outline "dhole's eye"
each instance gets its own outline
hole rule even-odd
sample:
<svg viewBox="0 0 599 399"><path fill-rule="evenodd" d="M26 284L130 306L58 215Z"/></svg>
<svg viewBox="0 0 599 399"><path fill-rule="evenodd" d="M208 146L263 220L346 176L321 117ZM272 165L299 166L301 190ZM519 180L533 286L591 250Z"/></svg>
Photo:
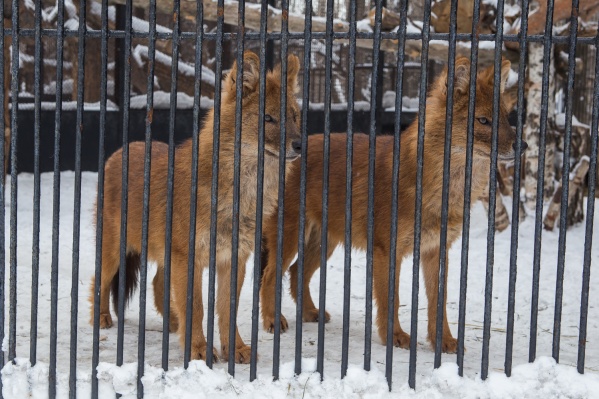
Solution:
<svg viewBox="0 0 599 399"><path fill-rule="evenodd" d="M487 125L489 124L489 120L488 119L484 117L477 118L477 120L483 125Z"/></svg>
<svg viewBox="0 0 599 399"><path fill-rule="evenodd" d="M275 123L275 120L271 115L267 114L264 117L264 121L268 123Z"/></svg>

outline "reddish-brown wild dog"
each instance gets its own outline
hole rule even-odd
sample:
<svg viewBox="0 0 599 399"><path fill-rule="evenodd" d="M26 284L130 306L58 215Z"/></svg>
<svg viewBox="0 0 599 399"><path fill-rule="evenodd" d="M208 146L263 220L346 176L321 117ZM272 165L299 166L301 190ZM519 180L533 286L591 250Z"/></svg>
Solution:
<svg viewBox="0 0 599 399"><path fill-rule="evenodd" d="M218 204L217 219L216 268L218 279L216 308L223 358L228 356L228 345L230 298L232 220L235 124L237 64L224 79L221 112ZM259 59L254 53L246 52L244 57L242 101L240 205L239 214L238 284L237 299L244 280L246 261L254 249L258 144L259 98ZM173 206L171 302L171 331L179 330L182 348L185 342L185 328L192 151L192 140L187 140L175 149L175 171ZM191 354L193 359L206 359L207 345L203 330L202 273L209 263L211 194L214 110L207 115L199 137L199 167L193 308ZM122 152L118 151L107 160L105 167L105 199L103 212L102 267L100 294L100 328L109 328L112 324L109 303L111 291L115 302L117 298L121 215L121 178ZM165 251L168 145L154 141L152 148L150 183L148 261L158 262L158 271L153 281L156 308L163 313L163 266ZM138 142L130 144L126 272L126 298L130 298L137 283L142 241L142 212L144 177L144 143ZM264 215L274 212L277 199L280 138L280 125L278 121L281 109L280 96L281 74L280 66L266 76L264 195ZM301 151L299 136L299 108L294 95L297 86L298 58L292 55L288 59L288 85L286 137L286 159L290 161L298 157ZM246 363L250 360L250 348L243 342L237 330L235 346L235 362Z"/></svg>
<svg viewBox="0 0 599 399"><path fill-rule="evenodd" d="M422 223L421 258L428 303L428 339L435 344L436 310L438 294L442 183L447 93L447 69L435 81L428 94L426 112L422 190ZM391 198L393 153L389 149L393 147L393 136L378 136L376 142L374 207L375 213L373 283L374 296L378 308L376 321L380 337L385 343L387 328ZM399 302L398 298L399 266L404 258L413 252L418 125L417 120L401 135L400 174L398 199L397 271L395 289L393 344L406 349L409 344L409 335L402 330L398 317ZM447 240L448 247L460 236L462 226L470 69L468 59L461 58L456 61ZM306 232L303 291L303 320L309 322L318 321L318 311L313 302L309 289L310 279L320 265L322 207L323 135L314 135L308 139L306 210ZM477 76L472 183L472 199L477 200L488 182L491 147L493 99L493 66L480 72ZM331 134L329 159L328 256L344 241L345 224L346 170L346 134ZM355 248L367 249L368 153L369 142L367 135L355 134L353 147L352 244ZM276 262L277 212L266 221L263 255L264 271L261 290L262 311L264 327L271 332L274 326L274 309ZM283 273L298 252L298 240L300 168L292 168L286 180L284 218ZM506 108L501 104L499 113L498 152L500 160L514 159L513 145L517 137L508 122ZM452 336L444 311L442 349L446 352L456 352L457 342ZM297 299L297 263L290 268L290 284L292 297ZM510 61L503 61L501 71L501 91L503 92L510 67ZM286 319L281 315L281 328L285 331L288 327Z"/></svg>

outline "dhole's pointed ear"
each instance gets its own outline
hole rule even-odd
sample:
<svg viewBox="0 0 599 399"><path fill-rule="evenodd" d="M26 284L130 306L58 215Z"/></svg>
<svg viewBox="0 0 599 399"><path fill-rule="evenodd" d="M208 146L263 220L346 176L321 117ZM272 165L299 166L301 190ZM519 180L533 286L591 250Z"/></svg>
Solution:
<svg viewBox="0 0 599 399"><path fill-rule="evenodd" d="M461 94L467 94L469 86L470 68L470 59L463 57L461 57L456 60L455 64L454 77L454 90ZM446 95L449 84L446 74L445 81L445 93Z"/></svg>
<svg viewBox="0 0 599 399"><path fill-rule="evenodd" d="M295 94L299 91L299 85L298 87L297 77L300 67L300 65L298 57L294 55L289 55L287 62L287 88L288 92ZM272 73L275 78L280 81L281 79L281 64L277 64L274 68Z"/></svg>
<svg viewBox="0 0 599 399"><path fill-rule="evenodd" d="M259 59L257 55L249 50L244 53L243 64L243 72L242 77L243 81L243 85L242 89L244 97L256 90L259 80ZM236 83L238 66L236 61L225 79L224 86L224 91L234 99L236 96Z"/></svg>
<svg viewBox="0 0 599 399"><path fill-rule="evenodd" d="M299 60L297 56L293 55L289 55L287 65L288 66L287 79L288 89L290 92L295 94L299 92L299 88L297 80L297 76L299 72L300 66Z"/></svg>
<svg viewBox="0 0 599 399"><path fill-rule="evenodd" d="M503 59L501 69L501 79L500 92L502 93L504 92L511 68L511 62L508 60Z"/></svg>

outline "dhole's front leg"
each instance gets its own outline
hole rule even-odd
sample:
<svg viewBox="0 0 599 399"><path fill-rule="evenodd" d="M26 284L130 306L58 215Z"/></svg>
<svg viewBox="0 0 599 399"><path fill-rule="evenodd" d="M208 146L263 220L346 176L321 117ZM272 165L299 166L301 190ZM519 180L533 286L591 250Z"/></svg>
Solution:
<svg viewBox="0 0 599 399"><path fill-rule="evenodd" d="M187 269L188 261L187 256L173 250L171 256L172 274L171 278L172 294L174 298L174 304L173 311L179 324L178 329L181 348L185 350L186 315L187 303L187 286L188 282L187 273ZM204 312L202 296L202 275L204 263L196 261L194 273L193 298L192 313L191 342L191 359L195 359L206 360L207 348L207 344L202 325ZM213 359L218 362L218 354L213 347Z"/></svg>
<svg viewBox="0 0 599 399"><path fill-rule="evenodd" d="M434 250L426 252L422 254L422 265L428 303L428 338L434 348L436 341L436 330L437 310L439 279L439 248L435 248ZM452 335L448 324L446 303L447 301L447 281L448 261L446 256L446 271L444 284L445 286L445 295L443 303L443 323L442 346L442 351L448 353L455 353L457 350L457 341Z"/></svg>
<svg viewBox="0 0 599 399"><path fill-rule="evenodd" d="M217 297L216 307L219 319L219 331L222 350L222 358L226 361L229 355L230 308L231 288L231 279L232 273L230 261L217 263L218 280ZM246 345L240 336L238 328L236 324L235 329L236 336L235 339L235 363L250 363L251 350L250 346ZM245 268L249 255L243 252L239 250L237 273L236 310L238 310L240 293L243 283L245 275Z"/></svg>
<svg viewBox="0 0 599 399"><path fill-rule="evenodd" d="M304 248L304 263L303 296L303 307L302 318L304 322L319 322L319 310L315 305L311 296L309 287L310 281L313 275L321 266L321 230L313 228L306 236ZM297 288L298 274L298 263L297 261L289 268L290 280L290 292L295 302L297 303L298 292ZM327 260L331 256L337 244L329 241L327 245ZM329 313L325 311L325 322L329 322L330 318Z"/></svg>
<svg viewBox="0 0 599 399"><path fill-rule="evenodd" d="M274 333L275 319L276 278L277 264L277 259L276 232L267 239L263 244L266 249L263 248L262 258L263 274L261 281L260 294L261 308L264 328L267 332ZM283 257L281 267L281 275L285 274L293 257L293 250L297 251L297 241L291 238L284 242L284 246ZM280 324L281 332L285 332L288 328L288 323L285 317L281 313L280 318ZM285 237L289 237L288 233L285 230Z"/></svg>
<svg viewBox="0 0 599 399"><path fill-rule="evenodd" d="M389 277L389 249L382 247L375 247L374 252L373 277L373 289L377 307L377 319L376 319L379 335L383 343L386 344L389 306L388 307ZM409 334L405 333L401 327L398 316L399 306L399 281L401 261L405 255L400 253L396 258L396 268L394 290L395 290L393 316L394 317L393 332L393 345L405 349L409 348L410 338Z"/></svg>

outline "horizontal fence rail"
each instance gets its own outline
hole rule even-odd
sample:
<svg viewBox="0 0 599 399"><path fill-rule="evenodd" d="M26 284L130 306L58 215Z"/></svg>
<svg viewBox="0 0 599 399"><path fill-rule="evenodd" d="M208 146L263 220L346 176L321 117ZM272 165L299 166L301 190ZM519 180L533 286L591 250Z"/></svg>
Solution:
<svg viewBox="0 0 599 399"><path fill-rule="evenodd" d="M144 11L132 1L58 0L52 18L44 1L2 3L0 130L6 133L0 144L0 273L1 399L22 391L12 377L26 369L28 395L40 386L28 368L43 364L49 398L112 395L119 389L106 383L122 369L135 376L130 392L141 398L154 384L168 385L167 374L181 367L189 372L222 369L238 380L297 378L351 378L356 369L373 373L383 368L388 390L396 393L406 380L411 390L445 362L456 362L459 376L515 375L517 364L548 356L583 373L597 365L599 347L592 338L597 331L592 264L599 256L593 241L598 164L599 106L599 14L581 20L579 0L572 0L569 19L554 21L556 0L546 2L544 33L530 32L529 1L496 1L492 33L482 33L485 2L473 0L471 26L461 27L458 0L447 0L447 32L435 32L434 1L424 0L416 25L407 0L397 1L395 29L386 25L389 2L348 0L341 25L338 1L260 1L250 7L260 7L259 32L247 29L249 1L239 1L235 25L225 14L225 0L216 0L217 16L208 16L206 2L195 2L195 13L184 13L181 0L174 0L171 13L165 15L156 0ZM505 28L515 9L519 9L519 31ZM302 32L289 17L305 19ZM148 46L144 60L133 48ZM268 26L280 14L280 28Z"/></svg>

